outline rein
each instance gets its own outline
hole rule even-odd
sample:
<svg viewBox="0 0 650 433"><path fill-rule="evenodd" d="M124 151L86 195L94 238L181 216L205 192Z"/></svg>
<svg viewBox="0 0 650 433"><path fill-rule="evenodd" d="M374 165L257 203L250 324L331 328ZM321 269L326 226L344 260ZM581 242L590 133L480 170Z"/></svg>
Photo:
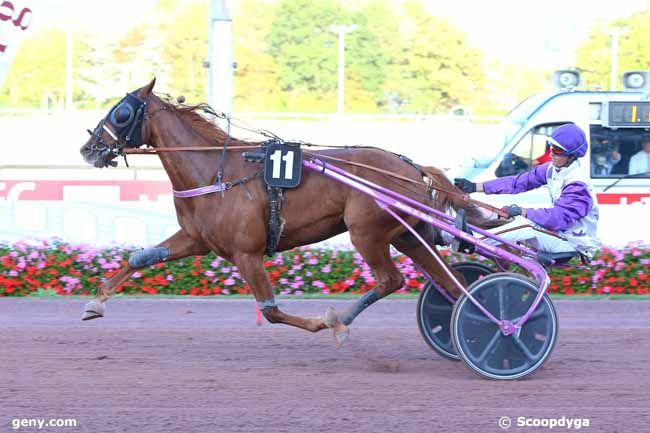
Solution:
<svg viewBox="0 0 650 433"><path fill-rule="evenodd" d="M463 201L491 211L503 218L508 219L508 214L502 210L486 203L470 198L468 194L462 194L458 192L435 186L431 183L427 183L411 179L391 171L372 166L343 159L307 151L303 152L311 156L360 167L399 179L414 184L423 186L457 197ZM136 149L132 148L124 149L124 153L131 154L154 155L161 152L190 151L225 151L225 146L194 146L192 147L180 147L158 148ZM249 149L259 147L258 145L251 145L249 146L229 146L228 150L238 150ZM212 192L224 192L222 185L219 181L213 188L217 187ZM311 146L330 147L330 146L311 145ZM196 188L197 191L202 188Z"/></svg>
<svg viewBox="0 0 650 433"><path fill-rule="evenodd" d="M347 160L306 151L304 153L318 158L331 160L368 169L386 175L408 182L418 185L420 185L457 197L463 201L489 210L504 218L508 219L508 214L502 210L486 203L470 198L468 194L463 194L437 186L435 186L431 183L427 183L411 179L393 172L376 167L361 163L353 162Z"/></svg>
<svg viewBox="0 0 650 433"><path fill-rule="evenodd" d="M222 146L189 146L187 147L180 147L158 148L146 148L142 149L138 148L132 148L124 149L124 153L129 154L155 154L163 152L188 151L213 151L222 150L225 148ZM228 146L228 150L238 150L256 148L260 145L250 145L248 146Z"/></svg>

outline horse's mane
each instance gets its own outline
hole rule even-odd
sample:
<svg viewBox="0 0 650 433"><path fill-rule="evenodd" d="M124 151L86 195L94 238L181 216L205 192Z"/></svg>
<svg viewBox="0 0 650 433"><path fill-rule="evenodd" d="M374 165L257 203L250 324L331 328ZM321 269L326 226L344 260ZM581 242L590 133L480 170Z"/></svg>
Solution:
<svg viewBox="0 0 650 433"><path fill-rule="evenodd" d="M230 137L230 143L240 145L258 145L258 143L237 139L229 135L216 124L204 117L201 113L214 113L214 110L206 103L201 103L194 105L186 105L181 103L177 103L168 98L160 98L161 102L164 104L182 119L189 123L194 131L208 141L215 142L222 144Z"/></svg>

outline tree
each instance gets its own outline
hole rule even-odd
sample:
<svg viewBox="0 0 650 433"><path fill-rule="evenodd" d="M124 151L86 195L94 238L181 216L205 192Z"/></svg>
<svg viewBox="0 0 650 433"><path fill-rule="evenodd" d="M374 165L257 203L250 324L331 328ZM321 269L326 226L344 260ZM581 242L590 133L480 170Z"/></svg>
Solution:
<svg viewBox="0 0 650 433"><path fill-rule="evenodd" d="M386 90L403 103L403 111L422 113L447 112L454 105L472 103L484 85L481 51L470 46L466 40L466 35L450 24L447 20L430 15L421 3L416 1L410 1L405 4L400 31L402 38L400 51L392 61L389 85Z"/></svg>
<svg viewBox="0 0 650 433"><path fill-rule="evenodd" d="M279 84L278 65L275 60L267 51L267 41L271 28L272 22L270 18L274 15L275 7L261 0L247 0L240 3L238 8L232 10L233 20L234 47L236 67L234 81L234 100L233 105L236 111L282 111L287 109L287 102Z"/></svg>
<svg viewBox="0 0 650 433"><path fill-rule="evenodd" d="M207 69L203 67L203 62L208 56L208 19L209 15L208 2L192 0L187 2L165 1L159 13L159 22L156 31L160 38L161 54L161 65L166 65L166 69L160 71L165 86L170 92L181 93L190 101L205 101L207 93Z"/></svg>
<svg viewBox="0 0 650 433"><path fill-rule="evenodd" d="M346 37L346 107L349 111L372 112L379 111L381 106L385 104L386 97L384 89L388 75L388 62L390 49L393 44L391 39L386 38L388 32L397 28L396 22L384 0L373 0L363 8L351 14L351 21L357 26L356 30Z"/></svg>
<svg viewBox="0 0 650 433"><path fill-rule="evenodd" d="M63 107L65 96L65 87L66 35L62 30L55 28L42 28L30 35L24 40L5 81L4 87L0 92L0 104L15 107Z"/></svg>
<svg viewBox="0 0 650 433"><path fill-rule="evenodd" d="M332 97L336 88L337 80L337 58L336 37L327 29L334 24L348 24L343 10L335 0L282 0L277 6L268 40L268 52L278 62L279 82L282 90L292 94L288 101L288 108L292 110L301 109L296 103L299 98L303 104L308 99L312 110L334 111L335 101Z"/></svg>
<svg viewBox="0 0 650 433"><path fill-rule="evenodd" d="M647 24L650 20L650 8L632 15L628 18L614 20L609 23L599 23L594 29L591 34L579 48L577 52L577 65L584 74L585 79L588 85L605 89L609 88L611 65L611 37L608 30L612 28L624 28L628 29L623 35L619 36L619 47L618 70L622 72L632 70L650 70L650 47L647 42L650 38L650 28Z"/></svg>
<svg viewBox="0 0 650 433"><path fill-rule="evenodd" d="M531 67L526 65L505 63L498 59L493 59L486 63L485 83L484 87L480 93L480 97L475 99L472 105L473 113L479 115L500 115L506 113L527 97L546 90L550 87L552 71L548 68Z"/></svg>

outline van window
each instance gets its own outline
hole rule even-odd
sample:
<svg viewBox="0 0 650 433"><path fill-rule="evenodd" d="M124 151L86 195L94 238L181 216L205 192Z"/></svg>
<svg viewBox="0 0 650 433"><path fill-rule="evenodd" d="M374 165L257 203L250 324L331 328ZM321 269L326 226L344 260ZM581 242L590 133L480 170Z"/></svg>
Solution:
<svg viewBox="0 0 650 433"><path fill-rule="evenodd" d="M623 128L615 130L598 125L590 125L591 167L591 174L592 178L615 178L631 174L630 170L634 171L635 167L630 167L630 161L635 155L640 154L636 158L637 160L644 155L641 143L641 139L644 135L648 135L647 131L637 128ZM650 177L647 173L638 177Z"/></svg>
<svg viewBox="0 0 650 433"><path fill-rule="evenodd" d="M510 151L501 162L495 173L497 177L507 176L521 173L527 171L534 165L536 160L544 155L546 151L546 146L547 136L551 135L554 130L567 122L562 123L539 125L528 131L514 147Z"/></svg>

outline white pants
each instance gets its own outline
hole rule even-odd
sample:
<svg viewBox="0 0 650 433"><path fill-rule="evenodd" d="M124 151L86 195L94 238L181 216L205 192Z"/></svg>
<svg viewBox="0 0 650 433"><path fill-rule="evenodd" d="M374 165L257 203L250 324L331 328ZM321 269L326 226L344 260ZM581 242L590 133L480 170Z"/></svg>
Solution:
<svg viewBox="0 0 650 433"><path fill-rule="evenodd" d="M567 241L551 235L538 231L532 227L538 226L531 221L521 216L517 216L512 222L496 228L488 230L490 233L497 234L502 238L506 239L512 242L516 242L521 241L539 252L559 253L560 252L573 252L577 250ZM489 239L488 242L495 245L499 244L499 242ZM498 233L510 229L516 229L500 234ZM529 227L516 228L521 226L527 226Z"/></svg>

